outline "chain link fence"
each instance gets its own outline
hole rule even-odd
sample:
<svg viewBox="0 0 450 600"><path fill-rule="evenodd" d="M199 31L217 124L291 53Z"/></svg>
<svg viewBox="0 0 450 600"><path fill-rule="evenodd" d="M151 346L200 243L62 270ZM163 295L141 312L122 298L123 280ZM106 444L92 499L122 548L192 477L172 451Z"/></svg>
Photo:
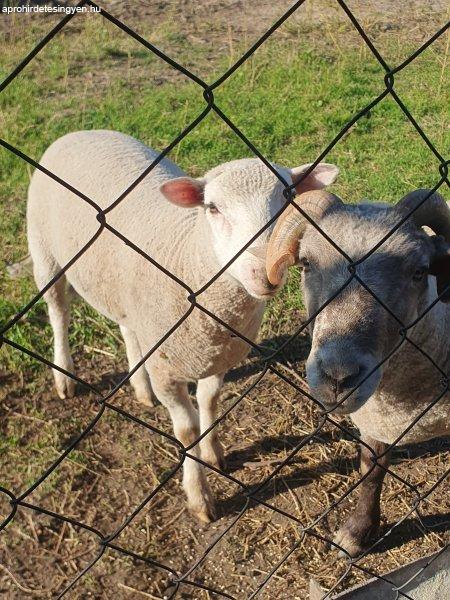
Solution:
<svg viewBox="0 0 450 600"><path fill-rule="evenodd" d="M0 492L10 499L10 513L0 525L2 531L15 517L19 506L81 528L98 537L98 553L66 588L56 594L61 599L87 574L108 549L166 572L172 582L164 598L174 598L180 590L206 590L213 597L236 598L230 594L195 579L196 570L220 541L250 507L259 506L279 513L291 520L301 534L300 540L284 554L247 598L255 598L301 543L311 535L340 549L338 545L321 535L313 528L360 485L373 469L379 467L404 484L415 497L413 505L400 521L361 554L353 559L347 555L348 567L344 574L323 598L328 598L352 569L359 569L367 575L384 579L395 590L396 598L412 598L401 586L396 586L387 578L382 577L361 564L361 560L414 511L419 516L420 505L448 477L449 469L424 493L384 465L382 459L395 443L378 456L366 445L373 455L372 468L311 523L305 526L297 517L273 506L262 498L262 493L272 480L329 422L351 440L360 443L360 439L333 417L332 412L324 411L319 403L288 373L279 366L284 348L306 329L308 323L303 323L292 336L273 352L247 339L202 305L200 296L277 218L279 213L239 251L230 262L199 290L194 290L167 270L108 223L108 215L209 113L214 112L266 166L283 184L286 201L302 211L295 203L294 186L287 183L258 149L215 103L215 92L292 15L300 9L305 0L298 1L287 11L225 72L215 81L209 84L160 50L110 13L89 0L81 0L76 7L91 7L100 10L99 18L106 19L133 38L162 61L183 74L203 90L204 109L159 155L107 209L101 210L94 201L42 166L20 149L0 138L0 143L5 150L13 153L75 194L97 211L98 228L95 234L52 280L25 306L0 328L0 344L5 344L65 374L96 395L98 404L97 414L83 430L71 441L53 464L19 496L2 486ZM92 245L106 229L185 289L190 308L154 347L149 349L139 364L106 395L82 378L66 371L33 351L8 338L8 331L22 319L55 283ZM189 316L193 310L201 311L247 343L258 355L262 366L261 374L195 442L186 447L172 436L113 404L111 400L137 370ZM116 530L105 536L94 527L29 502L28 498L58 467L108 412L117 413L129 420L162 436L178 448L179 455L177 464L120 525ZM117 538L155 496L181 469L187 457L202 464L239 486L245 505L226 528L217 535L186 573L179 573L168 565L135 553L117 544ZM255 487L246 486L226 472L206 463L192 452L193 448L240 404L268 371L294 389L299 396L319 406L321 416L317 428L302 439L282 463L277 466L263 482ZM401 64L392 66L387 63L343 0L336 0L375 58L384 69L384 86L377 97L355 115L323 150L305 173L304 178L321 162L352 126L389 95L403 112L436 160L436 183L422 203L441 187L450 185L448 174L449 161L439 153L396 92L394 78L449 28L448 22ZM1 93L51 40L79 13L69 11L61 20L0 84ZM441 372L442 386L427 409L431 409L449 390L449 377L423 349L417 348ZM348 263L350 274L398 321L393 312L378 298L358 275L358 263ZM413 210L371 249L364 260L378 249L411 215ZM415 343L409 336L411 325L400 323L400 342ZM423 413L411 422L408 431L423 417ZM448 550L448 543L437 555L441 555ZM327 303L342 292L342 286ZM317 224L312 222L313 226L326 236ZM378 366L389 360L387 356Z"/></svg>

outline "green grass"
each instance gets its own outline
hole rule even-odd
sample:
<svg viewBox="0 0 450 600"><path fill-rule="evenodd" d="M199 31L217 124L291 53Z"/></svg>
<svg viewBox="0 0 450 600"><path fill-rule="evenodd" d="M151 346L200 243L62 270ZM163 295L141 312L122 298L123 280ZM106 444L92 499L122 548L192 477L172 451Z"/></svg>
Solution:
<svg viewBox="0 0 450 600"><path fill-rule="evenodd" d="M3 138L37 160L49 144L67 132L80 129L108 128L126 132L161 150L205 108L200 88L179 75L139 45L101 20L86 18L76 31L63 33L53 40L0 96L0 124ZM215 92L216 103L267 158L292 167L315 159L354 114L371 101L384 89L382 69L363 46L320 49L298 38L275 40L266 45ZM439 179L438 162L392 99L386 98L356 124L325 160L338 164L342 172L334 190L349 202L364 198L393 201L414 187L432 186ZM0 261L0 324L11 318L36 293L32 280L10 281L5 274L5 265L26 255L25 215L26 195L32 168L6 150L0 149L0 238L3 246ZM395 88L442 155L449 155L448 122L450 99L444 40L439 42L396 76ZM212 112L172 153L171 158L195 177L220 162L251 155L243 142ZM75 350L87 345L118 352L117 329L82 303L75 308L71 337ZM42 301L8 334L12 339L50 358L51 333L45 319L45 306ZM40 37L42 30L30 28L14 38L0 57L0 77L5 77ZM272 304L267 314L266 329L289 318L289 310L302 306L296 276ZM178 59L187 64L204 61L201 47L186 43L172 26L166 33L166 46L172 39L179 49ZM7 369L40 368L37 362L5 346L0 349L0 360ZM227 67L231 57L220 59L211 65L211 81ZM389 59L404 57L409 48L407 39L401 47L390 47Z"/></svg>

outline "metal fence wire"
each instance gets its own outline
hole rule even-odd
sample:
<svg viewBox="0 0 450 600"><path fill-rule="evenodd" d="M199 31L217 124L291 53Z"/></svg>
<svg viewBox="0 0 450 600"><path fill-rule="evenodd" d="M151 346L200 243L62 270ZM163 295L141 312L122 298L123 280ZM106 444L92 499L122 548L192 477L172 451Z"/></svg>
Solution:
<svg viewBox="0 0 450 600"><path fill-rule="evenodd" d="M247 339L201 304L201 294L276 220L282 210L238 252L229 263L199 290L192 289L125 237L108 223L108 215L152 170L159 162L211 112L216 113L283 184L287 202L283 210L290 204L294 205L323 236L328 237L295 203L295 187L287 183L257 148L216 104L214 93L285 21L299 9L305 0L299 0L272 25L230 68L210 85L160 50L111 14L90 0L83 0L75 6L90 6L100 10L98 18L105 18L133 38L155 55L202 88L205 105L203 110L159 155L107 209L101 210L95 202L5 140L0 139L1 145L72 192L96 209L99 226L96 233L85 245L33 299L0 328L0 345L6 344L65 374L96 395L98 406L97 414L35 482L19 496L2 486L0 492L10 498L10 513L0 525L0 532L13 520L19 506L46 515L59 521L72 524L98 537L98 553L64 590L54 593L61 599L84 577L101 558L107 549L166 572L171 582L164 597L173 599L182 588L187 593L194 593L194 588L207 591L214 597L237 598L231 594L196 580L194 571L206 560L213 549L250 507L258 505L287 517L301 534L300 540L283 555L247 598L254 598L264 589L270 579L304 540L308 536L316 537L342 550L339 545L317 533L313 528L360 485L373 469L379 467L406 486L416 499L408 512L359 556L352 558L346 553L348 563L344 574L323 598L328 598L353 568L373 577L377 577L389 583L397 598L412 598L404 589L411 579L398 587L388 578L373 572L360 562L366 555L412 513L416 513L420 521L420 505L448 476L450 468L424 493L382 464L381 459L396 444L392 444L379 456L363 442L372 454L373 467L311 523L305 526L297 517L267 503L260 494L274 477L285 466L329 423L344 433L349 439L362 443L356 435L333 418L332 412L325 411L316 400L280 367L282 352L308 325L304 322L292 336L273 352ZM103 395L95 386L56 365L33 351L8 338L8 332L38 301L44 294L88 249L104 230L108 230L185 289L190 307L177 323L107 395ZM249 344L261 359L261 374L213 424L186 448L174 437L111 403L112 398L131 376L164 342L194 310L203 312ZM46 480L110 410L157 434L176 445L179 455L177 464L145 498L116 530L105 536L94 527L27 501L31 493ZM238 486L245 501L244 507L226 528L218 534L187 572L179 573L169 566L153 559L139 555L117 544L116 539L151 500L180 470L187 457L202 464ZM271 372L293 388L301 396L318 405L320 412L319 425L297 445L282 463L258 486L249 487L222 470L206 463L192 452L193 447L224 419L247 396L266 372ZM444 184L450 187L448 175L449 161L442 156L428 138L395 90L395 77L450 27L449 21L401 64L391 67L384 59L344 1L336 0L385 72L384 87L378 96L351 119L321 153L302 177L307 176L357 121L388 96L395 101L436 159L436 183L422 203ZM449 391L449 377L423 349L417 347L408 335L413 324L403 324L357 275L360 262L347 261L350 277L356 279L399 323L399 343L411 343L440 371L442 386L426 410L413 421L397 442ZM65 16L0 84L1 93L34 58L78 13ZM364 258L375 252L414 211L410 211ZM341 286L326 304L339 295L345 286ZM448 550L448 543L438 552L437 557ZM329 239L344 257L344 252ZM386 356L377 368L390 358ZM414 577L433 561L434 557ZM428 527L422 522L424 532ZM325 304L310 319L318 314Z"/></svg>

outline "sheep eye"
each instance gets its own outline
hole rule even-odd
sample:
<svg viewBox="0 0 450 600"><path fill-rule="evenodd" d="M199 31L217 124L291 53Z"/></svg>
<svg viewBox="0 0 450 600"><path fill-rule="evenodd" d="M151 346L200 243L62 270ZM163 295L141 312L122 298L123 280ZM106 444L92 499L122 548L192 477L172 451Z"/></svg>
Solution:
<svg viewBox="0 0 450 600"><path fill-rule="evenodd" d="M414 271L413 280L416 281L421 281L428 273L428 268L426 267L423 267L416 269L415 273Z"/></svg>
<svg viewBox="0 0 450 600"><path fill-rule="evenodd" d="M216 205L212 204L208 204L206 207L211 214L217 214L220 212Z"/></svg>
<svg viewBox="0 0 450 600"><path fill-rule="evenodd" d="M301 257L299 261L299 266L301 267L304 272L308 272L310 270L311 266L309 261L305 257Z"/></svg>

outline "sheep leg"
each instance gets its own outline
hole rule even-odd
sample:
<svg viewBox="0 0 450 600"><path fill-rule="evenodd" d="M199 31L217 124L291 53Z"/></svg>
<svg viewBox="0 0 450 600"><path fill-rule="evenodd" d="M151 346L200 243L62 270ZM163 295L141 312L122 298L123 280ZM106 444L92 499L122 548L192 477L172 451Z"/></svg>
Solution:
<svg viewBox="0 0 450 600"><path fill-rule="evenodd" d="M377 533L380 522L380 500L383 482L386 473L384 469L390 465L390 452L384 455L376 461L382 467L373 465L372 454L365 446L361 445L361 472L363 476L369 473L359 486L359 492L357 504L354 511L345 523L339 530L333 541L340 546L352 557L360 554ZM388 445L365 436L362 440L369 445L378 456L386 450Z"/></svg>
<svg viewBox="0 0 450 600"><path fill-rule="evenodd" d="M168 374L166 365L157 365L153 363L150 368L150 377L154 393L158 399L169 411L173 424L175 437L186 447L195 442L200 433L198 414L189 397L187 383L177 381ZM215 520L215 504L207 480L204 467L193 459L185 458L183 469L183 487L187 496L189 509L201 522L208 523ZM188 451L191 455L199 456L199 449L198 444Z"/></svg>
<svg viewBox="0 0 450 600"><path fill-rule="evenodd" d="M63 273L45 293L44 298L47 304L49 319L53 331L54 341L54 354L53 363L69 372L73 372L73 363L69 347L68 332L70 317L70 300L67 290L67 278ZM30 264L32 264L34 277L37 286L40 290L46 286L52 278L58 274L60 267L38 232L29 223L28 232L28 240L30 252ZM58 396L62 399L73 397L75 391L75 380L53 368L55 385Z"/></svg>
<svg viewBox="0 0 450 600"><path fill-rule="evenodd" d="M73 372L74 367L69 345L68 332L70 317L70 305L66 287L66 278L63 274L56 282L45 294L44 297L47 304L50 323L52 327L54 338L54 364L64 369L69 372ZM55 385L58 396L63 399L74 397L76 381L55 369L53 370Z"/></svg>
<svg viewBox="0 0 450 600"><path fill-rule="evenodd" d="M200 429L201 433L208 429L214 422L217 417L217 403L224 377L224 373L205 378L198 381L197 390L197 400L199 408L200 424ZM202 439L200 443L201 453L201 458L206 462L219 469L225 469L225 461L222 447L218 439L217 427L216 427Z"/></svg>
<svg viewBox="0 0 450 600"><path fill-rule="evenodd" d="M149 376L144 364L130 377L130 382L134 390L137 400L147 406L153 407L152 392ZM120 325L120 330L125 343L126 353L130 372L137 363L141 361L143 357L140 345L137 337L135 333L127 327Z"/></svg>

